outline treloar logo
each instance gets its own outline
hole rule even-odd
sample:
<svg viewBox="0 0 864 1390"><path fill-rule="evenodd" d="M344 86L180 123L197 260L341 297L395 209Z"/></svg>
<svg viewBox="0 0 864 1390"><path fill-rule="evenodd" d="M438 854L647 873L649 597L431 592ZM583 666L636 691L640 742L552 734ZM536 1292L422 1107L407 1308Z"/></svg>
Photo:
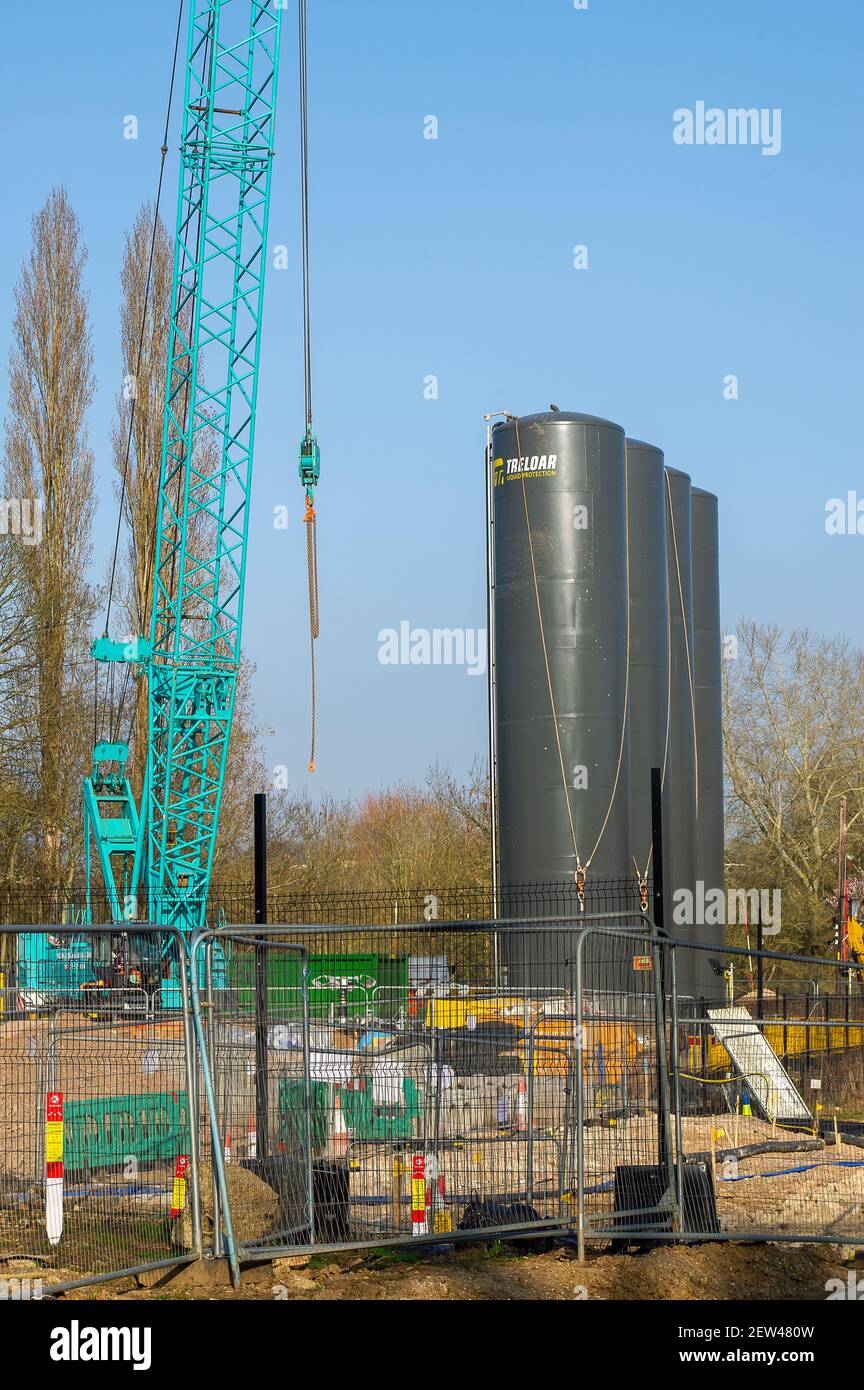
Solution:
<svg viewBox="0 0 864 1390"><path fill-rule="evenodd" d="M72 1320L69 1326L53 1328L51 1335L50 1358L59 1362L84 1361L116 1361L131 1362L135 1371L151 1369L152 1328L104 1327L81 1326L78 1320Z"/></svg>
<svg viewBox="0 0 864 1390"><path fill-rule="evenodd" d="M550 454L505 459L498 457L493 462L493 481L495 486L500 486L506 481L536 476L556 476L558 455Z"/></svg>

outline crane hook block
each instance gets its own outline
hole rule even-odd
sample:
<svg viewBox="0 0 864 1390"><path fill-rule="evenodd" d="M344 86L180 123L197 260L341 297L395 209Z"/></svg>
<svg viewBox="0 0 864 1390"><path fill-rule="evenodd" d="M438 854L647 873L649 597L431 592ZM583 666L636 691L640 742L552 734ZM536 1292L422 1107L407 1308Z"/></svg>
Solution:
<svg viewBox="0 0 864 1390"><path fill-rule="evenodd" d="M307 493L307 498L311 501L311 491L318 485L320 474L320 450L316 436L309 429L301 442L300 451L299 477Z"/></svg>

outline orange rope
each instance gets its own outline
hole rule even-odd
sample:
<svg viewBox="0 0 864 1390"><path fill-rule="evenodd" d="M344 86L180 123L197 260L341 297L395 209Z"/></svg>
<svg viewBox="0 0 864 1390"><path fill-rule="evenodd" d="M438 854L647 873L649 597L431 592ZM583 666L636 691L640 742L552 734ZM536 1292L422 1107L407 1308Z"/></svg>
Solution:
<svg viewBox="0 0 864 1390"><path fill-rule="evenodd" d="M311 688L311 747L308 771L315 772L316 698L315 644L320 632L319 609L317 550L317 519L313 500L307 495L304 519L307 535L307 563L309 595Z"/></svg>

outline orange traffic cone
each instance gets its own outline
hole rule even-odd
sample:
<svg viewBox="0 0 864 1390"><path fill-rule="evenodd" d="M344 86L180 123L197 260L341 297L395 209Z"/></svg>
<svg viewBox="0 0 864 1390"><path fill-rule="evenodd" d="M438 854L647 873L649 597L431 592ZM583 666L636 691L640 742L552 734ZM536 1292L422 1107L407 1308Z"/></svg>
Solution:
<svg viewBox="0 0 864 1390"><path fill-rule="evenodd" d="M527 1104L527 1083L524 1076L519 1078L515 1117L515 1127L517 1132L521 1133L526 1132L528 1127Z"/></svg>
<svg viewBox="0 0 864 1390"><path fill-rule="evenodd" d="M331 1134L331 1151L334 1156L339 1157L344 1156L347 1152L349 1144L349 1136L341 1106L341 1096L338 1087L335 1092L333 1122Z"/></svg>

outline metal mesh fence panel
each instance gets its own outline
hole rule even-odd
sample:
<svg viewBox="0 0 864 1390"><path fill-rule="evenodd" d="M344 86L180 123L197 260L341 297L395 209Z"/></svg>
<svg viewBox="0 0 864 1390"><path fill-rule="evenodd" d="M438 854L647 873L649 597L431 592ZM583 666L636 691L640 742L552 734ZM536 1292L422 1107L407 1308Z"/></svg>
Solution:
<svg viewBox="0 0 864 1390"><path fill-rule="evenodd" d="M864 1053L858 998L820 1002L819 1017L796 1017L791 997L783 1020L746 995L732 968L720 969L714 999L695 999L678 989L678 978L699 976L681 958L693 946L658 937L647 917L616 912L554 921L500 921L363 928L268 927L206 934L206 952L220 952L220 988L211 965L204 1015L217 1111L217 1144L239 1246L248 1253L553 1229L578 1233L580 1244L730 1238L825 1240L864 1244L863 1153L856 1123ZM764 952L764 965L799 967L797 957ZM735 948L707 948L733 967ZM777 1099L789 1087L794 1111L782 1113Z"/></svg>
<svg viewBox="0 0 864 1390"><path fill-rule="evenodd" d="M864 985L846 971L838 971L836 962L810 961L776 952L731 953L726 947L726 969L714 1000L679 1001L680 1124L684 1162L706 1164L716 1194L719 1234L728 1237L864 1243ZM820 992L783 993L765 983L760 993L757 983L805 966L822 977ZM679 959L694 948L679 943L674 950Z"/></svg>
<svg viewBox="0 0 864 1390"><path fill-rule="evenodd" d="M667 1021L673 984L671 963L665 948L658 945L653 928L647 920L636 925L588 924L577 946L576 1007L580 1022L581 1063L576 1076L576 1199L582 1243L601 1233L620 1239L627 1233L643 1236L667 1235L678 1229L678 1195L676 1183L672 1077L674 1066Z"/></svg>
<svg viewBox="0 0 864 1390"><path fill-rule="evenodd" d="M63 1285L181 1260L193 1252L189 1205L192 1104L189 1093L189 1037L182 1008L163 1008L159 983L166 959L179 960L178 944L165 934L145 927L136 933L134 950L114 932L48 930L4 933L5 961L0 1006L0 1278L41 1278L45 1285Z"/></svg>
<svg viewBox="0 0 864 1390"><path fill-rule="evenodd" d="M864 983L835 963L719 944L706 948L658 935L637 903L603 891L604 912L567 897L570 912L480 920L451 919L433 904L430 920L206 928L189 944L157 927L78 928L69 923L0 932L0 1279L24 1274L62 1285L182 1261L206 1251L237 1258L360 1245L570 1233L586 1245L701 1239L817 1240L864 1245ZM717 984L711 998L688 997L679 982L705 978L688 957L707 950Z"/></svg>
<svg viewBox="0 0 864 1390"><path fill-rule="evenodd" d="M368 929L231 930L209 935L199 946L212 962L203 1013L217 1114L217 1130L236 1241L247 1251L303 1246L463 1237L472 1232L567 1226L572 1218L573 1080L577 1053L571 965L562 944L576 942L575 923L535 924L518 922ZM507 968L500 949L504 934L530 944L530 959L546 961L539 978L515 990L505 975L521 962L511 949ZM219 954L222 983L217 987L212 961Z"/></svg>

